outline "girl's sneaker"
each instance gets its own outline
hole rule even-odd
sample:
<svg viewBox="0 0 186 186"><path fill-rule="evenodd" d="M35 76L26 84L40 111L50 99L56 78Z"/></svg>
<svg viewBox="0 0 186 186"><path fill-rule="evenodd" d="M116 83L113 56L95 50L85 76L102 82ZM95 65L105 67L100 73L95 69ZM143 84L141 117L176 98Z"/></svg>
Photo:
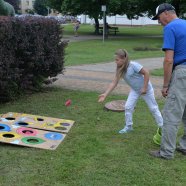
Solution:
<svg viewBox="0 0 186 186"><path fill-rule="evenodd" d="M118 132L121 134L131 132L133 130L132 125L128 125L130 126L126 126L121 130Z"/></svg>

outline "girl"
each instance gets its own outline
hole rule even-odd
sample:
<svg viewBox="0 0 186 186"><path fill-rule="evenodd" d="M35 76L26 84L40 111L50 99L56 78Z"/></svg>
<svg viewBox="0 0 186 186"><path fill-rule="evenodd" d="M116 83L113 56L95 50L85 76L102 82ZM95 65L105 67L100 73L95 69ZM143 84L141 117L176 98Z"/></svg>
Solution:
<svg viewBox="0 0 186 186"><path fill-rule="evenodd" d="M105 92L99 96L98 102L103 102L105 99L109 94L117 85L120 79L122 77L131 88L130 92L127 99L125 106L125 126L121 131L120 129L119 133L126 133L131 131L134 129L132 128L133 122L132 117L135 106L140 96L144 99L150 110L155 119L158 126L162 128L163 122L163 120L156 101L154 95L154 91L151 83L149 80L149 75L148 71L143 68L143 66L138 63L129 60L128 54L126 50L120 49L115 53L115 61L117 66L116 70L116 74L114 79Z"/></svg>
<svg viewBox="0 0 186 186"><path fill-rule="evenodd" d="M80 23L77 19L74 23L74 36L77 37L78 37L78 30L80 26Z"/></svg>

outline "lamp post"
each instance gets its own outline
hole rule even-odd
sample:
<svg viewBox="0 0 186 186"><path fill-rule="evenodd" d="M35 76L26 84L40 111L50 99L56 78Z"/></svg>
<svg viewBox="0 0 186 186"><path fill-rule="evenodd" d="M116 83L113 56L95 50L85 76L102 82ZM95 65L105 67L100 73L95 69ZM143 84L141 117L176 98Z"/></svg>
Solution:
<svg viewBox="0 0 186 186"><path fill-rule="evenodd" d="M103 43L105 39L105 24L106 26L105 21L105 15L106 9L106 5L102 5L103 17Z"/></svg>

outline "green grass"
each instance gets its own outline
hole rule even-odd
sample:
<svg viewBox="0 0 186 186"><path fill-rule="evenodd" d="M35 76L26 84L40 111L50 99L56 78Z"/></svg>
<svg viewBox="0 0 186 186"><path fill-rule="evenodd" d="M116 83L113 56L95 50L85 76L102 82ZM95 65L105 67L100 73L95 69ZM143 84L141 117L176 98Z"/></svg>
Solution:
<svg viewBox="0 0 186 186"><path fill-rule="evenodd" d="M82 24L81 23L80 28L78 31L79 35L92 35L94 32L94 27L91 25L86 24ZM73 24L66 24L68 25L63 25L64 31L64 36L67 35L74 35Z"/></svg>
<svg viewBox="0 0 186 186"><path fill-rule="evenodd" d="M118 31L117 35L122 36L137 36L141 35L146 36L153 36L151 35L157 36L162 35L162 26L156 26L158 25L152 26L142 26L138 27L134 26L119 26L117 25L119 29L119 33ZM82 24L81 24L78 33L79 31L79 35L94 35L94 25ZM64 31L64 35L72 35L74 34L73 29L73 24L66 24L68 25L63 25Z"/></svg>
<svg viewBox="0 0 186 186"><path fill-rule="evenodd" d="M156 132L157 127L144 101L139 100L134 113L134 131L128 134L122 135L117 133L123 126L124 120L123 113L110 112L103 109L103 104L97 104L98 94L93 92L84 92L50 88L41 93L26 97L13 102L1 105L0 109L0 113L13 112L21 112L74 120L75 123L62 143L54 151L23 147L1 143L0 186L52 186L91 186L95 185L106 186L120 185L131 186L135 185L139 186L150 185L157 186L162 185L166 186L173 185L184 186L186 183L186 177L184 176L186 169L185 165L186 159L181 155L176 152L176 159L169 161L158 159L154 159L148 155L148 150L159 148L152 141L153 136ZM124 99L127 97L119 96L109 96L107 102L116 99ZM71 106L67 107L64 106L65 101L70 98L72 102ZM158 100L161 109L164 103L163 100Z"/></svg>
<svg viewBox="0 0 186 186"><path fill-rule="evenodd" d="M154 76L163 76L164 74L163 68L159 68L161 69L155 69L150 72L151 75Z"/></svg>
<svg viewBox="0 0 186 186"><path fill-rule="evenodd" d="M121 48L125 48L129 53L131 59L147 58L152 57L161 57L165 54L161 50L162 42L162 38L161 33L163 28L159 26L146 26L142 27L120 27L119 29L120 31L118 36L106 39L103 44L102 37L98 40L89 40L77 42L70 42L67 48L66 53L66 59L65 66L77 65L84 64L88 64L101 63L115 60L114 59L114 54L117 49ZM82 25L79 31L79 35L87 35L87 38L93 36L93 26L87 25ZM66 25L64 28L64 40L67 34L73 35L72 25ZM140 51L139 49L143 49ZM147 50L152 49L154 50ZM138 50L135 49L138 48Z"/></svg>
<svg viewBox="0 0 186 186"><path fill-rule="evenodd" d="M158 149L159 147L153 143L152 139L156 132L157 127L144 101L139 100L134 113L134 131L128 134L121 135L117 132L123 127L124 119L123 113L110 112L103 109L104 104L97 104L98 93L76 91L54 88L47 88L43 92L23 97L16 101L0 105L0 113L15 112L19 112L74 120L75 123L62 143L54 151L23 147L19 146L0 143L1 147L0 159L0 186L102 186L157 186L161 185L166 186L174 185L177 186L186 186L186 179L185 175L186 169L185 165L186 161L185 157L176 152L176 158L170 161L152 158L148 155L149 149ZM118 48L127 48L132 59L147 57L159 57L163 55L160 51L134 51L132 47L139 47L146 46L154 48L161 48L161 37L141 37L145 34L150 36L150 33L159 34L161 28L157 27L146 27L134 28L121 28L121 35L132 36L118 39L109 39L103 44L100 40L79 42L71 42L67 50L67 60L65 65L71 65L95 63L99 62L112 61L114 52ZM82 34L91 35L88 25L81 25ZM121 99L126 99L126 96L110 95L106 101ZM65 107L65 101L70 98L73 101L70 107ZM164 99L158 99L160 110L164 104ZM183 133L183 128L180 128L178 137Z"/></svg>
<svg viewBox="0 0 186 186"><path fill-rule="evenodd" d="M117 49L121 48L125 48L129 53L129 55L131 59L147 58L154 56L152 57L162 57L164 53L161 50L161 45L162 39L160 38L138 38L132 37L130 38L110 39L103 43L99 40L92 40L77 42L70 42L68 47L66 51L66 61L65 65L67 66L71 65L90 64L105 62L112 61L114 60L114 54ZM146 46L151 47L159 49L155 51L135 51L134 48L138 46Z"/></svg>

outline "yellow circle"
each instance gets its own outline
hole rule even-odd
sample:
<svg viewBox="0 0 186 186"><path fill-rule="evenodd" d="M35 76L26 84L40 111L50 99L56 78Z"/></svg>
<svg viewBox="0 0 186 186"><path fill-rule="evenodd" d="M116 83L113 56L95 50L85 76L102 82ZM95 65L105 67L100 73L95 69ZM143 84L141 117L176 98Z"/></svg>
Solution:
<svg viewBox="0 0 186 186"><path fill-rule="evenodd" d="M0 138L5 141L11 141L22 137L18 134L14 132L3 132L1 133L0 134Z"/></svg>

